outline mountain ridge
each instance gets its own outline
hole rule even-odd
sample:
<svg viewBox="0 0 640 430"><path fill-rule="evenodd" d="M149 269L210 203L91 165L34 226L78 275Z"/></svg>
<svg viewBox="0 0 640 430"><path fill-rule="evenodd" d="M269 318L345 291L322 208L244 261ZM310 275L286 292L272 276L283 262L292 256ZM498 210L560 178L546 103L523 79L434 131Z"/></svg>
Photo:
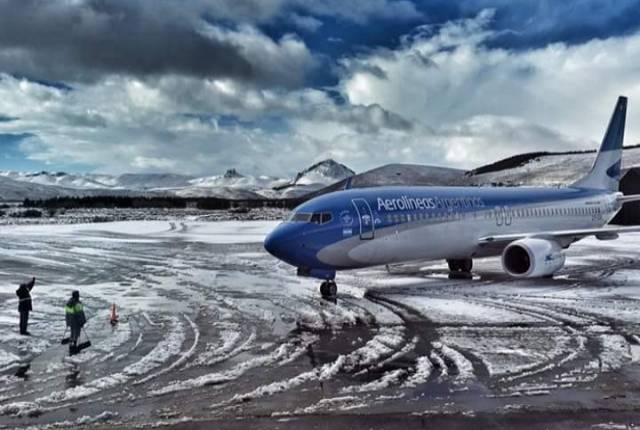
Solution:
<svg viewBox="0 0 640 430"><path fill-rule="evenodd" d="M56 197L80 197L102 195L171 195L181 197L214 197L230 199L264 199L297 197L325 187L355 173L346 166L331 159L327 159L312 165L300 171L291 179L263 176L244 175L234 168L228 168L224 174L201 177L169 173L126 173L119 175L113 175L94 173L73 173L40 171L34 172L0 171L0 200L46 199Z"/></svg>
<svg viewBox="0 0 640 430"><path fill-rule="evenodd" d="M519 154L470 170L415 164L392 163L374 168L358 174L346 166L331 159L323 160L303 169L290 179L265 176L255 176L245 175L232 168L220 175L198 177L186 175L162 173L110 175L90 173L84 174L70 174L62 172L0 172L0 200L46 199L56 197L78 197L107 195L120 196L149 196L208 197L245 200L256 199L287 199L308 198L345 188L348 181L353 189L378 186L445 186L449 185L468 186L508 185L561 186L575 181L587 172L593 162L595 150L561 152L539 152ZM623 166L640 166L640 145L624 147Z"/></svg>

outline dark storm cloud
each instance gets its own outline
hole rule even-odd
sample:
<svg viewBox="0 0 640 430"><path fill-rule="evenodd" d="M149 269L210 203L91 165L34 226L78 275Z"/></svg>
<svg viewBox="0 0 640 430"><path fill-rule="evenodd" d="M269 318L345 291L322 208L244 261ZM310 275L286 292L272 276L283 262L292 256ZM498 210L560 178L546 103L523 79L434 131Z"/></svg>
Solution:
<svg viewBox="0 0 640 430"><path fill-rule="evenodd" d="M127 74L145 76L171 73L202 77L229 77L259 81L262 77L257 74L249 59L243 56L239 47L227 41L216 40L197 32L186 17L173 14L169 16L158 1L156 10L143 2L116 0L94 0L86 2L67 2L43 0L0 0L0 71L39 78L65 81L72 80L92 80L105 74Z"/></svg>

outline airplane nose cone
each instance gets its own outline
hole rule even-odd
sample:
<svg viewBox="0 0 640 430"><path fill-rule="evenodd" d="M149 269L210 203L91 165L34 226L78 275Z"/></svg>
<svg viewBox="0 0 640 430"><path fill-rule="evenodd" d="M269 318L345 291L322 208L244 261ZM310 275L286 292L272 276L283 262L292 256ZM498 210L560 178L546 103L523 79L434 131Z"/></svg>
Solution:
<svg viewBox="0 0 640 430"><path fill-rule="evenodd" d="M279 228L275 228L272 232L268 234L264 241L264 248L272 255L278 258L281 258L283 251L283 241L282 233Z"/></svg>

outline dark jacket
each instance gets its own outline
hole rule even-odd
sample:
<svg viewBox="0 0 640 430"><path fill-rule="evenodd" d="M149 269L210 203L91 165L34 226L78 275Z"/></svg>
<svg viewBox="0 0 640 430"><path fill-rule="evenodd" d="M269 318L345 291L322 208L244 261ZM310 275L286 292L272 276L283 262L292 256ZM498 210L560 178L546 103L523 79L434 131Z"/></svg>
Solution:
<svg viewBox="0 0 640 430"><path fill-rule="evenodd" d="M33 288L35 283L35 278L32 278L32 280L26 283L20 284L18 289L16 290L16 294L19 299L19 303L18 308L19 312L32 311L32 304L30 292Z"/></svg>
<svg viewBox="0 0 640 430"><path fill-rule="evenodd" d="M74 300L72 297L67 303L65 307L65 313L66 325L73 328L79 328L83 327L86 321L83 305L79 300Z"/></svg>

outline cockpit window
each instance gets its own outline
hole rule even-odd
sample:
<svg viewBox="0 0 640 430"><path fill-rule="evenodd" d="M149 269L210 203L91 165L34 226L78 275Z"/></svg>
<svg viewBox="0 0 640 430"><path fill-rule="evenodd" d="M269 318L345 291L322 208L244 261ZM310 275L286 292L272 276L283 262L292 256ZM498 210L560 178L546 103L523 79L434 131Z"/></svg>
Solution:
<svg viewBox="0 0 640 430"><path fill-rule="evenodd" d="M289 218L289 222L308 222L316 224L324 224L329 223L332 219L332 213L322 213L318 212L314 213L310 213L296 212Z"/></svg>
<svg viewBox="0 0 640 430"><path fill-rule="evenodd" d="M312 214L308 213L297 212L293 214L292 215L289 220L291 222L308 222L311 220Z"/></svg>

